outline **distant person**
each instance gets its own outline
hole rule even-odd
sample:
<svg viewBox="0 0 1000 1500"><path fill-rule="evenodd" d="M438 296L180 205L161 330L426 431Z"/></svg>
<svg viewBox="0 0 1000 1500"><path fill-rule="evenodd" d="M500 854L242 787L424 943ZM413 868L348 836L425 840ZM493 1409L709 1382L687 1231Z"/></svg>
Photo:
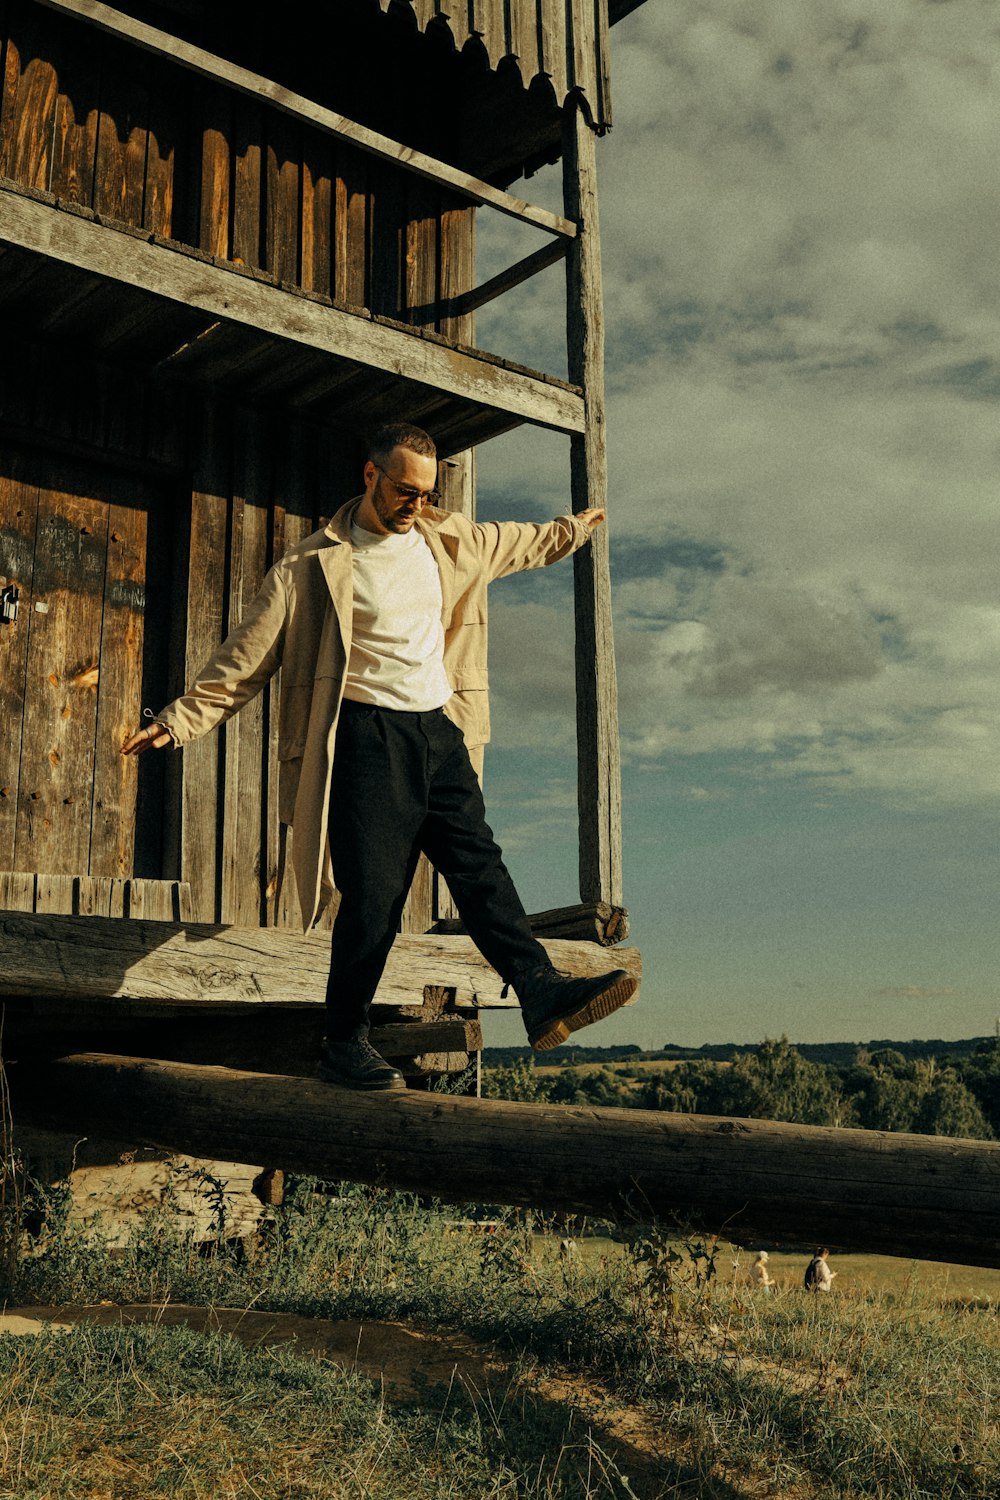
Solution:
<svg viewBox="0 0 1000 1500"><path fill-rule="evenodd" d="M761 1288L769 1292L773 1291L775 1283L768 1270L768 1252L762 1249L758 1254L749 1274L752 1285L756 1288Z"/></svg>
<svg viewBox="0 0 1000 1500"><path fill-rule="evenodd" d="M829 1293L832 1287L832 1281L837 1273L831 1270L828 1264L829 1248L823 1247L815 1252L806 1269L804 1279L804 1285L807 1290L818 1292Z"/></svg>

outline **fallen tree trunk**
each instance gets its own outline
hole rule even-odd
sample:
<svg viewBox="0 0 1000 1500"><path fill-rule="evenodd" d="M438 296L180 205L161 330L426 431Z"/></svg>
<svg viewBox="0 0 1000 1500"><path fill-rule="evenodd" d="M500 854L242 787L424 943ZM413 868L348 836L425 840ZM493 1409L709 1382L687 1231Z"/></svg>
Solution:
<svg viewBox="0 0 1000 1500"><path fill-rule="evenodd" d="M15 1140L18 1120L112 1134L133 1133L169 1150L241 1160L266 1159L276 1167L403 1188L451 1201L505 1202L562 1211L694 1227L741 1243L820 1244L979 1265L1000 1266L1000 1144L634 1110L511 1103L405 1091L373 1096L335 1088L307 1079L85 1053L11 1071Z"/></svg>

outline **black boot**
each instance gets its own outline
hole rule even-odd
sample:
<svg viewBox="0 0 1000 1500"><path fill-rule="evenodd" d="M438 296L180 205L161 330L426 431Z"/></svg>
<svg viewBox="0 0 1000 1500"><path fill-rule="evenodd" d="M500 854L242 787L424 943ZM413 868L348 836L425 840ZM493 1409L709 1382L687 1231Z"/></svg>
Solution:
<svg viewBox="0 0 1000 1500"><path fill-rule="evenodd" d="M575 978L564 975L550 967L542 967L525 972L511 980L520 1003L529 1042L534 1050L542 1051L556 1047L565 1041L570 1033L612 1014L626 1004L638 988L638 980L620 968L592 978Z"/></svg>
<svg viewBox="0 0 1000 1500"><path fill-rule="evenodd" d="M321 1044L319 1075L323 1081L359 1090L384 1090L405 1088L405 1082L402 1073L385 1061L365 1037L341 1042L331 1042L324 1038Z"/></svg>

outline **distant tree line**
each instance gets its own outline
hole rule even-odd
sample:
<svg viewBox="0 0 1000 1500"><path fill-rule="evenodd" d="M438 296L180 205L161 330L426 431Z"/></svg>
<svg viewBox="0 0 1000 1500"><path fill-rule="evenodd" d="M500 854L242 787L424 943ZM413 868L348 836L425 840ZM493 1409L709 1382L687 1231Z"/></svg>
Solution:
<svg viewBox="0 0 1000 1500"><path fill-rule="evenodd" d="M1000 1138L1000 1040L990 1038L979 1042L971 1053L944 1057L907 1057L894 1048L856 1049L850 1061L840 1064L814 1062L783 1037L735 1054L728 1062L694 1058L653 1074L628 1061L587 1070L571 1064L554 1075L539 1075L530 1056L484 1071L483 1091L490 1097L558 1103L602 1105L775 1120L814 1125L840 1126L981 1139Z"/></svg>

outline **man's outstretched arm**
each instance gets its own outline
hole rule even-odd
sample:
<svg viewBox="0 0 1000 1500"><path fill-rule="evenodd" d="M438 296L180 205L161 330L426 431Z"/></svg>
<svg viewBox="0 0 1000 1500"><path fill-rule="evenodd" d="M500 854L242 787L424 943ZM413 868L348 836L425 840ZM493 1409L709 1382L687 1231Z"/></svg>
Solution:
<svg viewBox="0 0 1000 1500"><path fill-rule="evenodd" d="M478 525L482 549L482 563L490 579L495 579L520 571L546 566L571 554L585 544L606 518L605 509L593 507L579 512L574 516L561 516L552 521L543 523L508 522L482 523Z"/></svg>

